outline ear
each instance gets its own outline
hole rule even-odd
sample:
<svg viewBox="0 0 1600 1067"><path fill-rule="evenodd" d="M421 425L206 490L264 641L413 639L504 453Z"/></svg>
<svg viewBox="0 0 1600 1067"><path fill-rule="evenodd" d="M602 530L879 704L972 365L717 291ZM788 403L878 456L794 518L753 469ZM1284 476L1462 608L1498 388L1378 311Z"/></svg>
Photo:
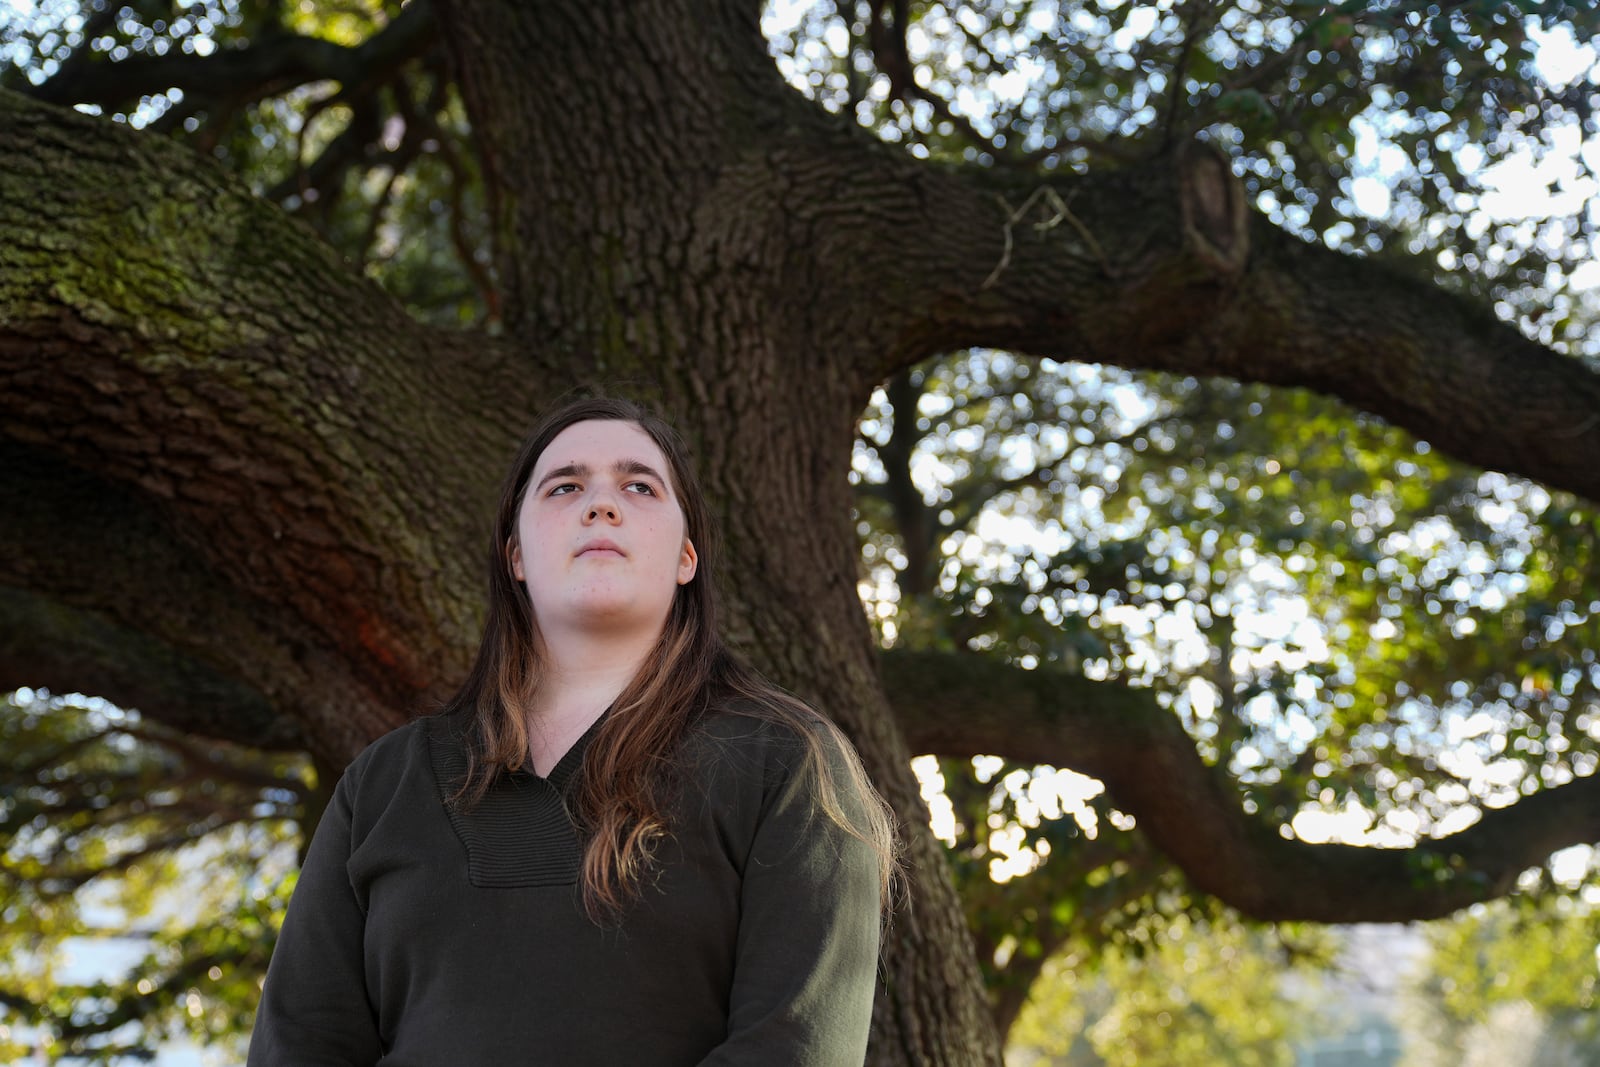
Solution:
<svg viewBox="0 0 1600 1067"><path fill-rule="evenodd" d="M508 553L511 563L511 568L516 581L525 581L525 575L520 547L515 539L510 539L507 545Z"/></svg>
<svg viewBox="0 0 1600 1067"><path fill-rule="evenodd" d="M677 576L677 584L681 586L686 584L693 579L697 571L698 561L697 553L691 541L685 537L683 544Z"/></svg>

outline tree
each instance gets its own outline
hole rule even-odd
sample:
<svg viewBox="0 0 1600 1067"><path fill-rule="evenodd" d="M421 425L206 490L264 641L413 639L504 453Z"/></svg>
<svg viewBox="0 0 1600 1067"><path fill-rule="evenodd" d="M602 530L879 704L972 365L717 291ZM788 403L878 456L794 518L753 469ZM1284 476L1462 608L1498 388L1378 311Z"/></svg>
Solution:
<svg viewBox="0 0 1600 1067"><path fill-rule="evenodd" d="M1596 1022L1596 954L1600 921L1593 907L1592 888L1583 901L1552 895L1548 884L1521 898L1479 906L1430 931L1430 966L1413 978L1407 1001L1411 1055L1421 1064L1496 1062L1542 1067L1591 1062L1600 1050L1600 1028Z"/></svg>
<svg viewBox="0 0 1600 1067"><path fill-rule="evenodd" d="M1278 753L1247 725L1274 677L1220 679L1212 724L1128 673L1134 650L1083 611L1079 655L1010 653L1014 632L942 631L882 654L860 609L852 466L857 419L880 388L934 357L986 345L1023 356L1167 373L1173 394L1221 392L1230 406L1213 436L1142 434L1206 452L1222 430L1292 453L1315 451L1298 433L1270 439L1305 413L1378 440L1391 464L1407 434L1457 461L1541 483L1532 548L1556 563L1541 624L1527 601L1494 616L1538 658L1418 705L1442 722L1449 702L1524 716L1498 734L1533 741L1594 705L1592 560L1600 485L1600 373L1581 355L1581 310L1560 287L1581 254L1449 223L1464 185L1455 137L1494 157L1565 121L1593 130L1583 85L1548 93L1529 67L1528 21L1591 33L1575 6L1551 3L1084 6L1049 21L1032 10L872 2L842 6L776 49L810 96L780 76L750 0L665 1L644 11L572 0L526 5L415 0L411 4L90 6L53 27L16 24L6 42L34 59L0 96L0 380L4 386L0 682L95 692L187 734L305 748L330 769L451 688L476 639L482 519L501 465L531 413L574 384L624 381L655 398L695 446L726 537L730 636L758 665L839 720L907 827L912 906L893 926L875 1018L875 1064L994 1063L999 1047L960 906L907 764L914 752L1065 765L1094 775L1192 886L1258 919L1427 918L1503 894L1558 847L1600 838L1600 805L1583 727L1527 756L1531 796L1488 810L1472 828L1387 850L1298 840L1290 824L1309 780L1326 785L1394 694L1331 673L1317 707L1362 697L1369 726ZM1339 197L1353 160L1346 120L1382 96L1407 120L1390 141L1410 156L1398 193L1414 214L1362 222ZM1161 580L1148 527L1127 541L1086 543L1044 579L1089 591L1114 575L1145 602L1202 569ZM1047 72L1011 113L982 123L958 109L963 82L984 67ZM449 272L392 221L408 196L455 253ZM1386 631L1355 627L1353 664L1381 663ZM1205 619L1219 670L1234 666L1226 615ZM1361 591L1361 570L1307 587L1328 598ZM1537 267L1548 280L1540 319L1518 283ZM60 105L89 105L156 128L139 133ZM1389 751L1339 787L1371 792ZM1353 420L1296 388L1335 397L1369 415ZM1450 659L1429 674L1452 686L1469 669ZM956 50L926 47L942 16ZM1286 514L1298 487L1287 481L1271 497ZM1336 551L1382 554L1353 536ZM205 154L243 169L257 194ZM1243 535L1217 559L1239 567Z"/></svg>
<svg viewBox="0 0 1600 1067"><path fill-rule="evenodd" d="M292 884L283 863L297 824L312 822L325 794L311 786L304 759L288 753L263 753L174 731L96 700L70 700L27 691L0 705L0 831L8 845L0 854L0 1002L14 1021L42 1036L53 1059L147 1058L160 1038L190 1035L213 1046L245 1036ZM109 930L136 953L122 981L70 979L64 968L72 949L101 940ZM25 1059L36 1041L20 1044L21 1033L0 1026L0 1050L11 1060Z"/></svg>
<svg viewBox="0 0 1600 1067"><path fill-rule="evenodd" d="M1305 988L1297 993L1285 989L1285 961L1261 935L1232 925L1173 923L1137 950L1115 949L1091 959L1072 952L1046 970L1018 1026L1019 1052L1032 1053L1034 1063L1095 1067L1183 1067L1212 1063L1234 1063L1256 1067L1291 1067L1295 1063L1294 1040L1313 1029L1315 973L1301 960L1296 976Z"/></svg>

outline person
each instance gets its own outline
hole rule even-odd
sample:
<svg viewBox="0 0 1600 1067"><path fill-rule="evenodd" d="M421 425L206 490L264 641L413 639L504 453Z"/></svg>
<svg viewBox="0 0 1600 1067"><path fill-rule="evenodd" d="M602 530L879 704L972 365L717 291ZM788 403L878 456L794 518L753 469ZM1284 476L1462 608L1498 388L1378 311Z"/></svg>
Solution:
<svg viewBox="0 0 1600 1067"><path fill-rule="evenodd" d="M525 440L504 486L493 535L489 604L482 640L468 678L446 706L377 740L348 766L314 834L265 979L248 1056L250 1067L382 1064L398 1067L457 1065L860 1065L865 1059L881 927L896 857L888 812L838 728L749 669L716 633L714 526L679 437L656 415L625 400L589 397L547 413Z"/></svg>

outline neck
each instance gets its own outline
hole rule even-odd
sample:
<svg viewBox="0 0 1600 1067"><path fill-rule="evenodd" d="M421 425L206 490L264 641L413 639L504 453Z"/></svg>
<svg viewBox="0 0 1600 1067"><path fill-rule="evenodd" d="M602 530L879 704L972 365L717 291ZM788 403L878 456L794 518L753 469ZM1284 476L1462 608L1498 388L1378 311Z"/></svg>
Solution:
<svg viewBox="0 0 1600 1067"><path fill-rule="evenodd" d="M558 633L542 635L543 669L534 708L530 711L535 724L552 727L581 724L584 729L602 714L635 676L657 640L657 633L629 634Z"/></svg>
<svg viewBox="0 0 1600 1067"><path fill-rule="evenodd" d="M544 665L533 707L529 712L529 753L535 773L547 777L559 760L606 710L636 674L655 641L655 634L638 637L619 635L543 635L542 642Z"/></svg>

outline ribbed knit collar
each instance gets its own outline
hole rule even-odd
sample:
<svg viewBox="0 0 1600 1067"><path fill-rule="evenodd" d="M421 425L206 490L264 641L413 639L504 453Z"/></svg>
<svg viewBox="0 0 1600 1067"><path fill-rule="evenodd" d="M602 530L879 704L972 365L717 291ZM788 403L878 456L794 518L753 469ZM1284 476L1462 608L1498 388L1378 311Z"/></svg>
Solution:
<svg viewBox="0 0 1600 1067"><path fill-rule="evenodd" d="M582 838L567 802L567 791L582 768L585 751L609 714L609 708L578 738L545 778L536 774L528 763L519 771L499 775L476 805L466 809L447 801L466 776L468 738L462 721L451 715L433 720L428 734L430 758L451 825L466 851L470 884L482 888L509 888L576 885L581 862Z"/></svg>

